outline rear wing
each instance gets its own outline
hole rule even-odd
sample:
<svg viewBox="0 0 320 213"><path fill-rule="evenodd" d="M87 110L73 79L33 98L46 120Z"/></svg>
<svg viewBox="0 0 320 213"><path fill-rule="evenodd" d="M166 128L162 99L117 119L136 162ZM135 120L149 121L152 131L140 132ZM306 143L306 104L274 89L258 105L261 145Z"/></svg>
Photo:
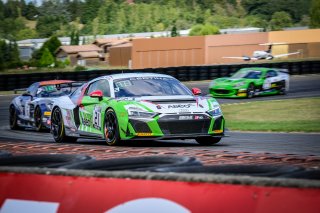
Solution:
<svg viewBox="0 0 320 213"><path fill-rule="evenodd" d="M57 84L55 85L58 90L65 88L76 88L81 86L86 82L82 82L78 81L79 82L72 82Z"/></svg>

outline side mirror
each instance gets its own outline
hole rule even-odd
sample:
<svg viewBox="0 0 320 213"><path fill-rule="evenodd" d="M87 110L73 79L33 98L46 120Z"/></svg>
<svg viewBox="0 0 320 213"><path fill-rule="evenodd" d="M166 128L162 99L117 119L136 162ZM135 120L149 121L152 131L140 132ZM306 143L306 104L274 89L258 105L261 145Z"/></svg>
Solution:
<svg viewBox="0 0 320 213"><path fill-rule="evenodd" d="M201 90L202 89L196 88L192 88L192 90L191 90L194 96L195 95L200 95L202 93Z"/></svg>
<svg viewBox="0 0 320 213"><path fill-rule="evenodd" d="M89 94L91 98L98 98L100 101L102 99L103 95L102 91L100 90L96 90L94 91Z"/></svg>

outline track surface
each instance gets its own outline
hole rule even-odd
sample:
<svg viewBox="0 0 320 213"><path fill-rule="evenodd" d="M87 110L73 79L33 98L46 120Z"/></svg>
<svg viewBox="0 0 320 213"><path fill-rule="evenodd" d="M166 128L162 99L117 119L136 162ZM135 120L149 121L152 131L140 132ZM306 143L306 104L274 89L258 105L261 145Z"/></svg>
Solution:
<svg viewBox="0 0 320 213"><path fill-rule="evenodd" d="M38 133L31 130L23 131L13 131L8 128L8 107L10 102L14 96L10 96L0 96L0 149L3 149L18 153L54 153L58 152L63 153L67 152L76 153L81 149L84 153L99 157L117 157L153 154L174 154L196 156L208 163L222 162L227 159L234 163L242 162L246 159L251 159L250 155L261 156L254 159L254 164L259 159L266 161L266 159L273 159L273 163L287 159L294 155L297 160L300 156L299 164L320 165L320 134L289 133L262 133L228 132L229 137L224 138L220 143L214 146L200 146L193 140L148 141L126 142L122 147L109 147L105 145L103 141L81 140L76 144L55 144L50 134L45 132ZM292 76L290 84L290 93L285 96L275 96L259 97L249 100L256 101L289 98L311 97L320 96L320 75L306 75L304 76ZM201 82L184 82L189 88L196 87L201 88L205 96L210 81L203 81ZM247 99L219 99L219 103L231 103L247 101ZM286 163L294 163L294 161L287 160ZM216 156L223 156L217 159ZM117 153L116 155L110 153Z"/></svg>

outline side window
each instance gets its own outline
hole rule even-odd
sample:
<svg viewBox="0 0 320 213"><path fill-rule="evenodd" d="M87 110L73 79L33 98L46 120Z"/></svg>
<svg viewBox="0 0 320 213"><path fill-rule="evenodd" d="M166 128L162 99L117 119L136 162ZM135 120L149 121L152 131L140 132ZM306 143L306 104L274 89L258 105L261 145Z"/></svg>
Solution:
<svg viewBox="0 0 320 213"><path fill-rule="evenodd" d="M103 96L108 97L110 97L110 88L109 84L107 80L101 80L94 82L91 84L90 84L88 89L87 90L85 95L89 96L90 93L96 90L101 90L103 92Z"/></svg>
<svg viewBox="0 0 320 213"><path fill-rule="evenodd" d="M38 87L38 83L35 83L33 84L27 88L27 93L28 93L33 96L37 95L36 94L36 93Z"/></svg>
<svg viewBox="0 0 320 213"><path fill-rule="evenodd" d="M88 86L88 87L85 93L85 96L89 96L91 92L95 91L97 87L97 81L96 81L92 83Z"/></svg>
<svg viewBox="0 0 320 213"><path fill-rule="evenodd" d="M70 96L70 98L74 104L77 104L77 102L80 96L82 91L85 86L86 85L82 86L75 90Z"/></svg>
<svg viewBox="0 0 320 213"><path fill-rule="evenodd" d="M274 70L270 70L268 71L267 72L266 76L267 78L272 77L276 77L277 75L277 74Z"/></svg>
<svg viewBox="0 0 320 213"><path fill-rule="evenodd" d="M97 84L99 84L98 87L103 93L103 96L108 97L110 97L110 86L108 80L102 80Z"/></svg>

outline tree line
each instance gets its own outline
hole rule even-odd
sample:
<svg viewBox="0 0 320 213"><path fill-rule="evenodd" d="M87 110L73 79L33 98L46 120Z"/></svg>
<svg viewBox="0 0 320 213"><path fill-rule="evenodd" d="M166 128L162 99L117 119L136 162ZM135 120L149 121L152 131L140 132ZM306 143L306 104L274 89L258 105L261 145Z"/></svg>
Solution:
<svg viewBox="0 0 320 213"><path fill-rule="evenodd" d="M179 36L179 30L186 29L191 29L189 36L218 34L220 29L224 28L251 27L257 27L262 28L266 31L273 30L280 30L285 27L298 26L309 26L313 28L320 28L320 0L136 0L132 1L124 0L42 0L40 6L31 1L27 3L23 0L8 0L5 2L0 0L0 69L14 68L22 64L18 57L18 50L16 41L25 39L40 38L50 38L40 50L35 51L29 65L40 67L56 66L61 67L68 65L68 61L64 64L54 59L54 52L61 44L57 37L70 37L72 46L79 44L79 37L86 35L96 35L164 31L171 31L170 36ZM82 43L91 42L82 40Z"/></svg>
<svg viewBox="0 0 320 213"><path fill-rule="evenodd" d="M92 35L130 33L171 30L173 29L177 30L194 28L192 35L215 33L217 29L249 26L262 28L266 30L278 30L284 27L297 26L303 26L320 27L319 13L320 9L320 0L243 0L239 1L235 0L136 0L132 1L122 0L43 0L41 5L36 5L32 1L27 3L23 0L7 0L6 2L0 1L0 38L11 40L20 40L34 38L47 38L53 36Z"/></svg>

